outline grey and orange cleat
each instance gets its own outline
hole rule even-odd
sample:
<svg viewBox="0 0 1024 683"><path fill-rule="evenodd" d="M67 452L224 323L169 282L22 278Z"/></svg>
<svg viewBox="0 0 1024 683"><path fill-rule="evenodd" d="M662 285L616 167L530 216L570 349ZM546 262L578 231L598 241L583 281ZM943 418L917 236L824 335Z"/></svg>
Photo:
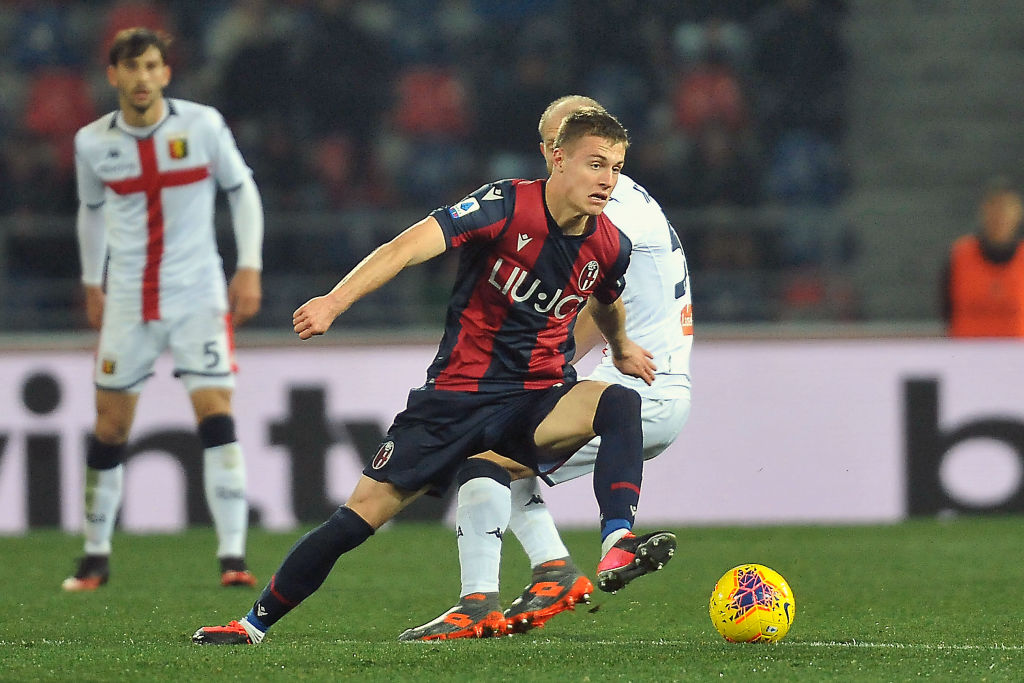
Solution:
<svg viewBox="0 0 1024 683"><path fill-rule="evenodd" d="M499 637L506 634L506 621L501 611L498 593L475 593L462 596L458 604L435 619L421 626L408 629L399 635L398 641L420 641L443 640L463 638L478 638Z"/></svg>
<svg viewBox="0 0 1024 683"><path fill-rule="evenodd" d="M543 627L546 622L561 612L575 609L576 604L589 602L594 588L592 582L573 565L570 559L567 557L542 563L535 568L532 581L505 612L509 633L521 633L533 628Z"/></svg>
<svg viewBox="0 0 1024 683"><path fill-rule="evenodd" d="M597 585L603 592L616 592L638 577L662 569L674 554L676 547L676 536L669 531L657 531L637 537L630 532L617 541L601 560L597 569Z"/></svg>

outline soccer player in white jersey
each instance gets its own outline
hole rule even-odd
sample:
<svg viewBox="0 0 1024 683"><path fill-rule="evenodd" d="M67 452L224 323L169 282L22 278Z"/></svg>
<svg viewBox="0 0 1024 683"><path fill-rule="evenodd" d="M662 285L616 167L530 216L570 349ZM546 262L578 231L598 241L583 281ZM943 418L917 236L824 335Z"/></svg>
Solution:
<svg viewBox="0 0 1024 683"><path fill-rule="evenodd" d="M163 96L172 72L166 61L169 37L145 28L131 28L116 34L109 53L108 81L117 91L119 108L79 130L75 138L76 168L80 205L76 221L88 322L101 331L95 362L96 410L95 430L88 443L85 489L84 552L75 574L62 583L66 591L92 591L109 580L112 531L121 501L126 444L143 384L152 375L155 359L168 348L191 400L204 453L204 488L217 533L221 585L256 585L244 561L248 513L244 458L236 437L231 405L234 375L232 328L257 314L261 299L263 212L257 187L221 115L214 108ZM217 186L227 191L238 254L235 274L227 287L213 223Z"/></svg>
<svg viewBox="0 0 1024 683"><path fill-rule="evenodd" d="M589 599L594 584L575 567L541 495L538 478L524 471L507 487L492 479L473 479L459 488L456 520L462 579L460 603L433 621L402 633L400 640L446 639L498 634L495 629L481 629L481 623L494 624L499 580L501 537L506 528L516 535L530 559L533 570L532 581L504 614L508 631L520 632L542 625L555 615ZM675 440L688 419L690 408L690 356L693 340L692 303L687 263L678 237L656 201L639 185L622 173L604 213L633 243L623 296L628 336L653 353L657 379L650 385L619 373L607 353L588 379L626 385L640 393L645 461L661 453ZM598 567L598 587L612 593L639 575L658 569L674 550L674 537L664 531L637 538L632 561L622 570L607 572ZM551 102L539 121L540 148L550 168L554 140L565 117L582 107L602 107L592 98L572 94ZM578 450L562 467L544 476L549 484L561 483L593 472L599 437ZM586 309L579 314L574 332L578 359L604 340Z"/></svg>

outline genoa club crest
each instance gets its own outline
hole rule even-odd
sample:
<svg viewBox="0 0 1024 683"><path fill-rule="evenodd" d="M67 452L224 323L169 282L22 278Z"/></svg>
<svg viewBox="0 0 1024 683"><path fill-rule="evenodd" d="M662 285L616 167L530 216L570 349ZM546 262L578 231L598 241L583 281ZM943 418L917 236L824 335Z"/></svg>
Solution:
<svg viewBox="0 0 1024 683"><path fill-rule="evenodd" d="M385 441L380 447L371 463L372 468L379 471L390 459L393 453L395 445L393 441Z"/></svg>
<svg viewBox="0 0 1024 683"><path fill-rule="evenodd" d="M171 138L168 140L169 156L173 159L184 159L188 153L188 147L187 138L183 136L179 137Z"/></svg>

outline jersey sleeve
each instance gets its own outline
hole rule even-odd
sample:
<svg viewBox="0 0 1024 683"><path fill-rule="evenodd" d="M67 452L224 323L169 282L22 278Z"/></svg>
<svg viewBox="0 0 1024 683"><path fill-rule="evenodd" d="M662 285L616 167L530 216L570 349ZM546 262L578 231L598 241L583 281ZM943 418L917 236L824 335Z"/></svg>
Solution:
<svg viewBox="0 0 1024 683"><path fill-rule="evenodd" d="M456 248L470 242L492 241L501 235L513 214L515 202L515 181L504 180L487 184L478 189L456 204L435 209L430 215L434 217L442 227L448 248Z"/></svg>
<svg viewBox="0 0 1024 683"><path fill-rule="evenodd" d="M611 268L595 289L593 294L601 304L610 304L619 298L625 287L625 274L630 262L630 254L632 250L632 244L629 238L621 231L616 229L619 236L619 248L617 256Z"/></svg>
<svg viewBox="0 0 1024 683"><path fill-rule="evenodd" d="M85 134L84 130L75 135L74 145L77 189L80 203L90 208L97 208L105 202L105 186L88 161L87 153L84 147L85 142L84 138Z"/></svg>
<svg viewBox="0 0 1024 683"><path fill-rule="evenodd" d="M230 191L239 187L247 177L252 175L251 169L247 166L237 146L232 133L221 115L215 110L211 110L210 114L213 131L212 173L219 186L226 191Z"/></svg>

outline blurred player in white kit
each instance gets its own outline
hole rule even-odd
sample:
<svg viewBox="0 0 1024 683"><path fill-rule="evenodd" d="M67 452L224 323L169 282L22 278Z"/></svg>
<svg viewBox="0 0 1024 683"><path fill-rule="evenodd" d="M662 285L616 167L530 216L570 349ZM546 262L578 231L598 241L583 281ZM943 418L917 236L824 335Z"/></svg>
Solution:
<svg viewBox="0 0 1024 683"><path fill-rule="evenodd" d="M170 37L145 28L131 28L116 34L109 53L108 80L118 93L119 108L79 130L74 140L79 201L77 227L87 319L101 333L95 359L96 423L87 448L85 492L84 552L75 573L63 582L64 591L91 591L106 583L110 575L111 536L122 497L123 459L139 396L159 354L170 349L176 376L182 379L191 400L204 453L204 489L217 532L221 585L255 586L256 580L244 562L248 513L244 457L236 438L231 403L235 369L232 330L259 312L261 297L263 214L259 192L223 118L214 108L162 95L172 73L166 59ZM213 223L217 187L227 192L238 254L235 274L227 287Z"/></svg>

